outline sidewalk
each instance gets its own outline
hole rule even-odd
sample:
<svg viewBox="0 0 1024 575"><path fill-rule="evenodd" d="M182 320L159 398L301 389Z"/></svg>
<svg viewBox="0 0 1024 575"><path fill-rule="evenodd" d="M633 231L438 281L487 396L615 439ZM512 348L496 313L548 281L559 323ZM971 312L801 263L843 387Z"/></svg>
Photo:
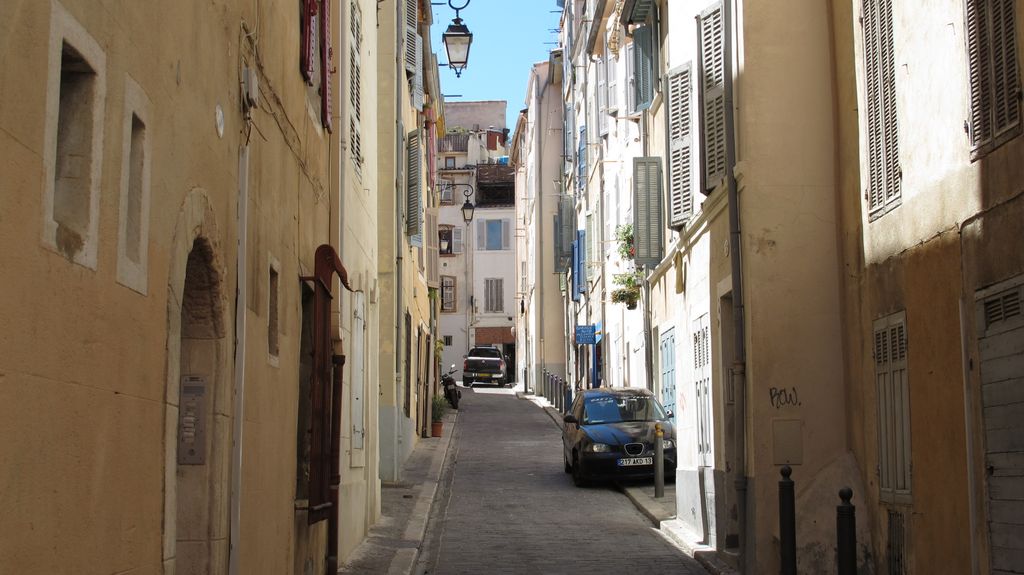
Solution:
<svg viewBox="0 0 1024 575"><path fill-rule="evenodd" d="M654 498L655 486L651 484L637 484L619 485L620 490L632 501L639 511L649 519L661 532L675 543L688 555L695 558L707 570L714 575L732 575L737 573L722 562L713 548L697 543L698 539L684 527L683 523L676 519L675 483L667 483L664 487L664 497ZM526 395L517 390L516 397L530 401L542 408L550 417L557 427L562 428L562 414L556 409L543 396Z"/></svg>
<svg viewBox="0 0 1024 575"><path fill-rule="evenodd" d="M430 511L436 492L458 414L456 410L447 410L444 420L442 438L421 438L402 468L402 482L381 482L381 518L347 560L339 568L339 574L362 575L406 575L413 572L424 537Z"/></svg>

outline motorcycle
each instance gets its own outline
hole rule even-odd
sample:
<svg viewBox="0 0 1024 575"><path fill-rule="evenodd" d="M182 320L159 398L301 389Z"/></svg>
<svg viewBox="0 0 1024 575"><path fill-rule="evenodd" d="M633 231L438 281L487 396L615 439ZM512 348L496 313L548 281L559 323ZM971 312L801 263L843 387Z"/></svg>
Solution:
<svg viewBox="0 0 1024 575"><path fill-rule="evenodd" d="M457 388L456 383L452 375L456 370L455 364L452 364L450 369L448 372L441 375L441 380L444 390L444 396L454 409L458 409L458 404L461 397L461 391Z"/></svg>

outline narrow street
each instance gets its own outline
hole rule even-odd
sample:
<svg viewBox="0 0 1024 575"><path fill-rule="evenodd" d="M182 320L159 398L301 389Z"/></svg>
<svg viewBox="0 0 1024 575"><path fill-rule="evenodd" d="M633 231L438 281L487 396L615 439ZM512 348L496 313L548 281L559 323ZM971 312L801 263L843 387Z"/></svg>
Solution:
<svg viewBox="0 0 1024 575"><path fill-rule="evenodd" d="M463 389L458 420L416 572L421 574L494 573L524 574L577 573L620 573L636 570L646 573L702 574L706 571L669 541L612 485L599 485L581 489L574 487L569 475L563 472L559 430L549 416L534 403L516 398L512 390L488 388Z"/></svg>

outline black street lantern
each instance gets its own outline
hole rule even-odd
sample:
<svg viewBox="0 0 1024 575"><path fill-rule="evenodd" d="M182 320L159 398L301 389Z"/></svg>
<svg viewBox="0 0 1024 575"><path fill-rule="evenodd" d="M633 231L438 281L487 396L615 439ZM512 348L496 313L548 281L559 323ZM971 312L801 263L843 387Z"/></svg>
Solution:
<svg viewBox="0 0 1024 575"><path fill-rule="evenodd" d="M470 224L473 218L475 208L474 204L470 202L469 198L470 192L465 192L466 198L463 205L461 209L465 223Z"/></svg>
<svg viewBox="0 0 1024 575"><path fill-rule="evenodd" d="M472 34L459 16L459 11L467 7L471 0L466 0L462 7L457 7L449 0L448 5L455 10L456 16L441 37L446 48L448 60L448 65L455 73L460 78L462 70L467 66L470 47L472 40Z"/></svg>

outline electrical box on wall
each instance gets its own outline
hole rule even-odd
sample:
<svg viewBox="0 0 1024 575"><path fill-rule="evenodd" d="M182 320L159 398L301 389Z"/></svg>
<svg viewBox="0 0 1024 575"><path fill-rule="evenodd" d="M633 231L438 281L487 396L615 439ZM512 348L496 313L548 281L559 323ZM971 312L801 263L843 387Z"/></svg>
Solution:
<svg viewBox="0 0 1024 575"><path fill-rule="evenodd" d="M177 437L177 460L179 465L204 465L207 427L206 407L207 401L207 382L203 376L195 375L184 375L181 381L178 430Z"/></svg>
<svg viewBox="0 0 1024 575"><path fill-rule="evenodd" d="M258 94L259 90L258 83L258 73L252 68L247 66L242 69L242 98L243 108L247 111L258 106Z"/></svg>

